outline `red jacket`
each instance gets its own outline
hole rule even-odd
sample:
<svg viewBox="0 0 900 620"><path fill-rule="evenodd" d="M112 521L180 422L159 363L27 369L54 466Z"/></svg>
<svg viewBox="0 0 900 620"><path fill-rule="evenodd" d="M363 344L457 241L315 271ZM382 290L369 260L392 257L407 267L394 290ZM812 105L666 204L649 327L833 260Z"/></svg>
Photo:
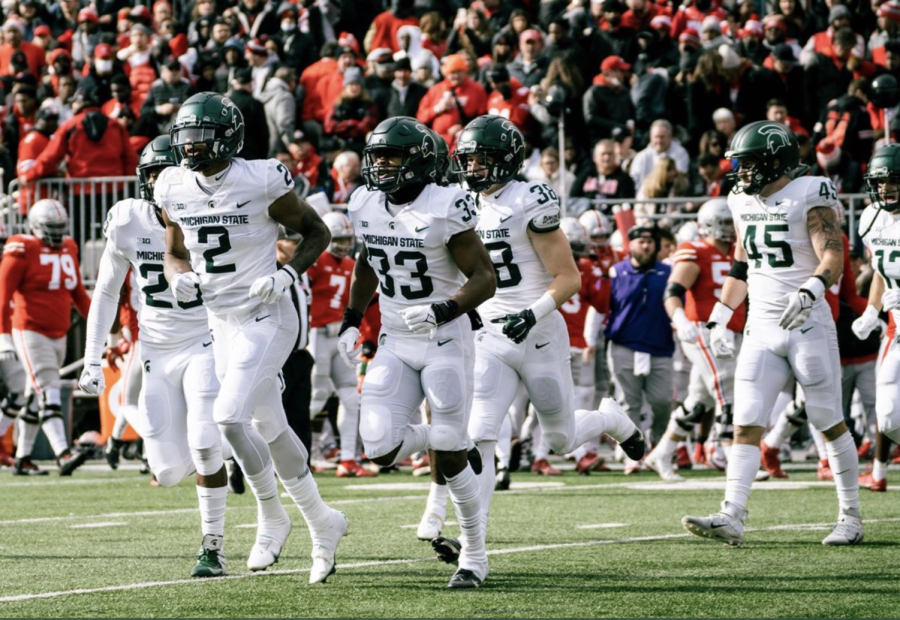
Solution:
<svg viewBox="0 0 900 620"><path fill-rule="evenodd" d="M40 47L32 43L23 40L18 48L13 48L8 44L4 44L0 45L0 75L11 75L10 70L10 61L12 56L15 51L21 50L25 55L29 70L34 76L42 76L42 70L45 65L45 51Z"/></svg>
<svg viewBox="0 0 900 620"><path fill-rule="evenodd" d="M135 174L137 163L137 154L130 144L128 132L121 124L105 117L107 121L105 132L99 140L93 141L88 137L84 125L85 116L92 111L101 114L99 107L91 107L83 110L60 125L46 149L37 159L34 166L23 175L27 181L56 176L59 163L65 158L67 162L66 178L82 178L112 176L131 176Z"/></svg>
<svg viewBox="0 0 900 620"><path fill-rule="evenodd" d="M393 52L399 51L399 47L397 39L397 32L403 25L410 25L418 27L420 21L414 16L403 18L397 18L388 10L377 15L372 25L374 33L369 46L368 52L381 48L388 48Z"/></svg>
<svg viewBox="0 0 900 620"><path fill-rule="evenodd" d="M18 144L17 176L23 176L34 166L39 155L45 151L50 142L50 138L39 131L31 130ZM50 197L49 187L44 187L37 195L31 183L20 188L19 201L20 212L25 215L32 204L40 199Z"/></svg>
<svg viewBox="0 0 900 620"><path fill-rule="evenodd" d="M531 121L530 108L528 103L529 89L513 78L511 82L513 93L509 100L504 99L500 91L494 90L489 97L487 102L488 114L498 115L510 120L523 132L527 132Z"/></svg>
<svg viewBox="0 0 900 620"><path fill-rule="evenodd" d="M306 93L303 104L301 114L302 120L311 120L320 118L324 118L325 111L322 107L322 103L316 87L318 81L329 74L337 72L337 61L329 57L325 57L315 62L304 70L300 78L300 83L303 87Z"/></svg>
<svg viewBox="0 0 900 620"><path fill-rule="evenodd" d="M487 112L487 95L482 85L469 79L453 90L467 118L462 118L456 105L452 105L448 111L438 114L434 108L447 92L453 88L449 81L445 79L431 87L420 102L417 117L419 121L429 126L446 140L448 144L452 144L454 139L449 133L449 129L455 125L464 125L475 118Z"/></svg>

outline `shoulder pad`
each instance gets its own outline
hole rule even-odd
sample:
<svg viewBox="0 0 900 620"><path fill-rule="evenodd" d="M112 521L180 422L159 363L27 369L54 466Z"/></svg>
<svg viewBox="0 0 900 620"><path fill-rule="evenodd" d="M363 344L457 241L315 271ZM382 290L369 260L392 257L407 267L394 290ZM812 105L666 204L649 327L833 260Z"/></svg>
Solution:
<svg viewBox="0 0 900 620"><path fill-rule="evenodd" d="M825 177L803 177L808 183L805 193L806 203L808 208L823 207L832 207L836 204L837 198L837 192L833 182L829 179Z"/></svg>
<svg viewBox="0 0 900 620"><path fill-rule="evenodd" d="M3 248L3 255L25 255L27 251L28 242L24 236L20 235L14 235L9 237Z"/></svg>

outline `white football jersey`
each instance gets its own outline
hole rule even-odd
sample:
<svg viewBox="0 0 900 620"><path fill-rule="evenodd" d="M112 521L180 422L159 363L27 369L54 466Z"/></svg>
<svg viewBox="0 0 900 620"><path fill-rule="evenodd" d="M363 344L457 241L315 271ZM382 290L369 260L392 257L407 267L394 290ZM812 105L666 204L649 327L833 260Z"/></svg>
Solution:
<svg viewBox="0 0 900 620"><path fill-rule="evenodd" d="M522 311L540 298L546 291L553 278L541 261L527 232L530 227L534 232L551 232L559 227L561 210L556 193L545 183L512 181L491 196L478 196L479 211L477 231L489 252L497 278L497 289L495 295L480 306L479 311L486 320Z"/></svg>
<svg viewBox="0 0 900 620"><path fill-rule="evenodd" d="M163 261L166 249L165 228L156 215L154 206L147 201L134 199L126 199L115 204L109 212L104 225L104 233L113 259L130 264L134 281L132 292L139 293L140 303L131 305L138 311L141 340L154 345L167 347L196 339L208 333L208 322L206 310L201 299L185 303L177 303L164 275Z"/></svg>
<svg viewBox="0 0 900 620"><path fill-rule="evenodd" d="M820 262L813 248L807 226L807 217L810 209L818 207L834 208L837 198L832 180L822 177L805 176L795 179L779 191L765 198L743 194L730 194L727 199L747 257L749 269L749 316L779 317L787 306L787 296L797 291L814 273ZM824 304L824 298L819 298L814 305Z"/></svg>
<svg viewBox="0 0 900 620"><path fill-rule="evenodd" d="M477 217L473 198L461 189L428 184L415 200L404 206L390 205L396 216L389 211L384 193L361 187L354 192L348 205L348 212L357 235L367 249L368 261L378 276L380 284L380 307L383 324L393 329L409 331L399 312L411 306L443 302L457 293L466 280L454 261L447 246L451 237L475 227Z"/></svg>
<svg viewBox="0 0 900 620"><path fill-rule="evenodd" d="M202 175L183 167L166 168L155 182L154 197L170 219L179 225L183 232L185 245L189 251L192 269L199 274L204 305L217 315L245 313L262 306L258 298L248 296L250 287L257 278L273 274L277 269L275 245L278 233L278 223L269 216L268 209L273 202L294 189L293 179L285 167L275 159L248 161L236 157L215 189L201 186Z"/></svg>
<svg viewBox="0 0 900 620"><path fill-rule="evenodd" d="M869 232L861 239L871 254L873 267L883 278L886 289L895 289L900 288L900 213L892 214L878 208L876 203L865 208L861 216L859 230Z"/></svg>

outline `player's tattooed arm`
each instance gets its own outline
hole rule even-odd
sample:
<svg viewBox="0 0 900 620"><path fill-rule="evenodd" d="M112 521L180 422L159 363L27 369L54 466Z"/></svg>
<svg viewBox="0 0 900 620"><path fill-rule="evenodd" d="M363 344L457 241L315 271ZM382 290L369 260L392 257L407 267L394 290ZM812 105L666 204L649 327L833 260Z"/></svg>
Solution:
<svg viewBox="0 0 900 620"><path fill-rule="evenodd" d="M458 304L458 310L460 314L473 310L493 296L496 290L496 274L488 252L483 243L474 230L470 229L452 236L447 245L453 259L463 274L467 277L467 281L451 299Z"/></svg>
<svg viewBox="0 0 900 620"><path fill-rule="evenodd" d="M743 303L747 296L748 290L748 284L746 280L737 278L729 275L725 280L719 300L722 303L732 309L736 309ZM733 259L735 263L747 263L747 254L742 242L741 231L735 223L735 236L736 242L734 246L734 257Z"/></svg>
<svg viewBox="0 0 900 620"><path fill-rule="evenodd" d="M834 211L830 206L811 208L807 217L807 225L812 245L820 263L814 274L823 278L828 286L832 286L843 272L843 242L842 233Z"/></svg>
<svg viewBox="0 0 900 620"><path fill-rule="evenodd" d="M171 282L177 274L191 271L190 259L189 252L185 246L183 232L178 224L168 218L165 208L160 211L166 230L166 251L164 257L164 273L167 280Z"/></svg>
<svg viewBox="0 0 900 620"><path fill-rule="evenodd" d="M303 240L297 247L293 256L287 264L299 275L312 266L330 242L331 237L327 227L314 209L291 190L273 202L268 209L269 215L280 224L293 231L303 236Z"/></svg>
<svg viewBox="0 0 900 620"><path fill-rule="evenodd" d="M351 279L351 284L349 302L349 307L356 310L361 313L364 313L376 291L379 282L377 274L371 266L368 260L367 248L363 244L356 261L353 275Z"/></svg>

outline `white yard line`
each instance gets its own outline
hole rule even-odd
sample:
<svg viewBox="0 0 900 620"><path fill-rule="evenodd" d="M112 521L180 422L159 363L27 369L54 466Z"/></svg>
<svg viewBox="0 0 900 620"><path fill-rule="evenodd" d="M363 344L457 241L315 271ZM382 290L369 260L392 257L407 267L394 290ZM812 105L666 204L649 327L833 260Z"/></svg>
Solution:
<svg viewBox="0 0 900 620"><path fill-rule="evenodd" d="M205 585L222 581L308 573L309 568L244 573L209 579L185 579L148 582L91 588L86 588L31 594L24 594L0 597L0 603L13 603L33 600L57 598L74 595L124 591L184 585ZM649 536L565 543L488 550L488 555L501 555L539 552L569 548L581 548L605 545L635 543L687 538L692 535L686 533L678 533ZM340 569L362 568L437 561L437 558L411 558L402 559L339 564ZM763 528L748 528L747 531L805 530L833 525L825 523L811 523L807 524L788 524ZM863 520L866 523L898 522L900 518Z"/></svg>
<svg viewBox="0 0 900 620"><path fill-rule="evenodd" d="M94 523L89 523L68 525L69 529L91 529L126 526L128 524L124 522L98 522Z"/></svg>

